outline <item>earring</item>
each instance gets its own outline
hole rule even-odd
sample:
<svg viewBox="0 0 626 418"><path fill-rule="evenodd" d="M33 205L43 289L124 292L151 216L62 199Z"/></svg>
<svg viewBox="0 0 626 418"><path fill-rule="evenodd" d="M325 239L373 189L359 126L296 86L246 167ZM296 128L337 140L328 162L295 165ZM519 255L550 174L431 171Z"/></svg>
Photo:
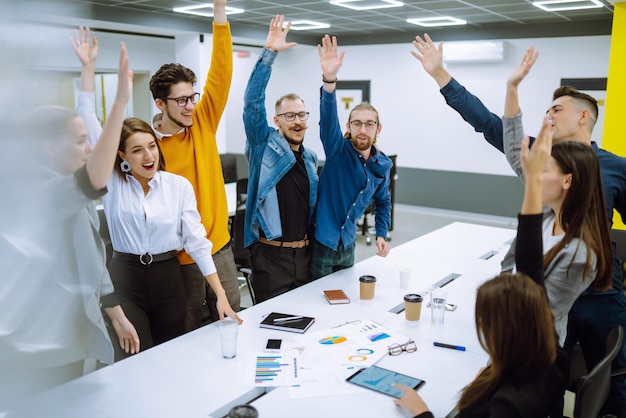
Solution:
<svg viewBox="0 0 626 418"><path fill-rule="evenodd" d="M120 164L120 168L122 172L127 173L131 171L131 168L129 163L125 160L123 160Z"/></svg>

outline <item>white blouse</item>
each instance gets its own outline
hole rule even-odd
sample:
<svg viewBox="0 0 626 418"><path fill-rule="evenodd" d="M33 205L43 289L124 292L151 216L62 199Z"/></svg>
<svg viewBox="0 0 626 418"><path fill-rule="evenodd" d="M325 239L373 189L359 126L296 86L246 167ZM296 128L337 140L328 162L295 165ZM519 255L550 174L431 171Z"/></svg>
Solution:
<svg viewBox="0 0 626 418"><path fill-rule="evenodd" d="M189 181L180 175L158 170L148 184L150 189L145 196L141 184L130 174L126 175L127 182L116 172L112 174L107 186L109 191L103 198L103 205L108 224L113 248L115 251L140 255L147 253L157 254L184 248L197 264L204 276L216 272L212 256L212 244L206 237L206 231L200 220L193 188Z"/></svg>

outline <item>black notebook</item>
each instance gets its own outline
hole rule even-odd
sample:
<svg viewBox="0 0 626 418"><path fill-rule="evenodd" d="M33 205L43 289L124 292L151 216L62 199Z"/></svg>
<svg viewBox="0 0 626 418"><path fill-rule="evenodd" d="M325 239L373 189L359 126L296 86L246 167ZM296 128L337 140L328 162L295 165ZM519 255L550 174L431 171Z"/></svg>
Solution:
<svg viewBox="0 0 626 418"><path fill-rule="evenodd" d="M315 320L314 318L305 316L271 312L260 324L260 328L265 328L299 333L303 333L313 324Z"/></svg>

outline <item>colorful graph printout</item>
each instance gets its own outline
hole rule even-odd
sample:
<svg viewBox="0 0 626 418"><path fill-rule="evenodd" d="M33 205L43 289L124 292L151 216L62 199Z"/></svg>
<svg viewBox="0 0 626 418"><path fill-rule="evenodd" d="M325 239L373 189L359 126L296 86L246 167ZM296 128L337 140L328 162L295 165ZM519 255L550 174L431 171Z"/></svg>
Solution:
<svg viewBox="0 0 626 418"><path fill-rule="evenodd" d="M339 344L347 341L347 338L343 336L331 336L320 339L319 342L321 344L326 344L324 345L335 344Z"/></svg>
<svg viewBox="0 0 626 418"><path fill-rule="evenodd" d="M298 383L298 358L288 354L256 354L252 359L254 363L250 363L251 367L247 375L251 377L253 386L289 386Z"/></svg>

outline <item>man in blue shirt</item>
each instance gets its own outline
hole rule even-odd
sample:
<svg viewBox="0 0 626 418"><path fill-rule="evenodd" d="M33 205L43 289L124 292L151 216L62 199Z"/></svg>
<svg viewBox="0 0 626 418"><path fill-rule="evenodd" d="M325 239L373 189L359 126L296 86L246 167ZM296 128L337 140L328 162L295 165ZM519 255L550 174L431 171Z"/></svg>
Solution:
<svg viewBox="0 0 626 418"><path fill-rule="evenodd" d="M386 240L391 218L391 198L389 189L390 179L391 160L374 146L378 134L382 129L376 109L368 103L361 103L350 112L346 135L342 134L338 116L335 92L337 77L345 52L337 54L337 40L326 35L322 40L322 46L318 45L323 76L323 86L321 90L320 113L320 135L325 150L326 158L320 177L318 204L315 217L315 238L313 244L311 267L311 279L316 279L338 270L351 267L354 263L354 256L356 236L356 222L363 215L373 198L375 209L376 244L379 256L385 256L389 253L390 247Z"/></svg>
<svg viewBox="0 0 626 418"><path fill-rule="evenodd" d="M278 53L295 46L295 42L287 43L286 38L291 22L283 29L284 16L278 15L271 22L265 46L252 72L245 92L243 117L247 139L245 152L249 165L248 193L244 226L244 247L250 247L252 270L252 284L257 302L261 302L310 281L309 265L310 261L309 231L316 202L318 181L317 172L317 155L302 145L309 113L305 111L303 99L294 94L285 95L276 101L276 113L273 119L278 129L268 126L265 105L265 92L271 73L271 67Z"/></svg>
<svg viewBox="0 0 626 418"><path fill-rule="evenodd" d="M592 369L605 354L605 345L608 334L618 324L626 329L626 302L624 297L620 261L614 252L615 265L612 288L604 292L600 292L589 289L580 296L571 308L568 319L568 329L565 348L571 350L578 340L580 344L588 370ZM476 131L482 133L487 141L503 153L503 128L501 118L488 110L480 100L469 92L452 77L443 66L443 56L442 43L435 45L426 33L424 41L418 36L413 43L417 51L410 51L422 64L427 73L435 79L448 105L455 109ZM591 132L580 134L568 139L588 144L596 151L599 161L609 219L611 223L614 209L620 213L622 220L626 220L626 159L599 148L597 144L591 140ZM623 375L612 378L610 393L600 415L612 414L621 418L626 417L626 379ZM612 364L613 369L626 368L626 340ZM556 135L554 141L559 141Z"/></svg>

